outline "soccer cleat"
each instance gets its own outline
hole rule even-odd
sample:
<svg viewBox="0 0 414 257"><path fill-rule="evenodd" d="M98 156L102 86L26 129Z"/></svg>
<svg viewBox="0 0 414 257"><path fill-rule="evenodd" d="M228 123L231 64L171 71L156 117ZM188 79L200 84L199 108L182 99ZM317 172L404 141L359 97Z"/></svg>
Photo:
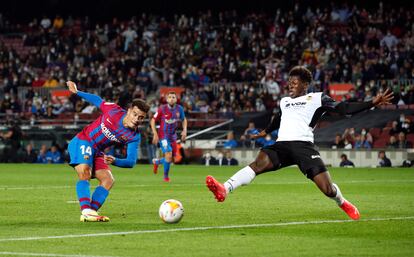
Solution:
<svg viewBox="0 0 414 257"><path fill-rule="evenodd" d="M158 159L154 159L152 160L153 166L153 173L156 174L157 174L158 166L160 165L156 164L156 161L158 161Z"/></svg>
<svg viewBox="0 0 414 257"><path fill-rule="evenodd" d="M206 184L209 190L213 193L215 197L218 202L223 202L225 199L227 195L226 189L225 189L224 185L218 182L215 178L211 176L207 176L206 179Z"/></svg>
<svg viewBox="0 0 414 257"><path fill-rule="evenodd" d="M99 215L96 211L92 210L86 212L81 214L80 219L81 222L108 222L109 220L110 219L106 216L103 216Z"/></svg>
<svg viewBox="0 0 414 257"><path fill-rule="evenodd" d="M168 177L163 179L165 183L166 182L170 182L170 178Z"/></svg>
<svg viewBox="0 0 414 257"><path fill-rule="evenodd" d="M357 208L352 204L348 201L346 200L345 199L343 203L340 207L350 218L354 220L358 220L360 218L360 214Z"/></svg>

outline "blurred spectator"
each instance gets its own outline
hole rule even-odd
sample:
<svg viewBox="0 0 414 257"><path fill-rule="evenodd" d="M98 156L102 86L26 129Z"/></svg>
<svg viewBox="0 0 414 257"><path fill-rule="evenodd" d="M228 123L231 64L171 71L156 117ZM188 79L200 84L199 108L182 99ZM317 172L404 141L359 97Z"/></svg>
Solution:
<svg viewBox="0 0 414 257"><path fill-rule="evenodd" d="M64 25L64 21L62 17L60 15L56 15L56 16L53 22L53 28L57 30L60 30L63 26Z"/></svg>
<svg viewBox="0 0 414 257"><path fill-rule="evenodd" d="M395 136L390 136L389 141L387 144L387 148L392 149L396 149L398 148L398 144L397 140Z"/></svg>
<svg viewBox="0 0 414 257"><path fill-rule="evenodd" d="M336 134L334 143L331 146L332 149L337 149L344 148L345 146L343 139L342 141L342 136L340 134Z"/></svg>
<svg viewBox="0 0 414 257"><path fill-rule="evenodd" d="M228 132L226 141L224 143L223 147L226 148L236 148L238 146L237 142L234 138L234 132L230 131L231 132Z"/></svg>
<svg viewBox="0 0 414 257"><path fill-rule="evenodd" d="M404 132L400 132L398 135L398 147L396 148L403 149L412 148L412 143L406 140L406 136Z"/></svg>
<svg viewBox="0 0 414 257"><path fill-rule="evenodd" d="M201 161L202 165L208 166L213 165L217 165L217 160L212 156L210 152L208 152L204 154Z"/></svg>
<svg viewBox="0 0 414 257"><path fill-rule="evenodd" d="M371 149L371 144L367 141L365 136L361 135L356 135L354 144L354 148L357 149L361 149L365 148L366 149Z"/></svg>
<svg viewBox="0 0 414 257"><path fill-rule="evenodd" d="M44 164L48 163L47 157L46 155L48 151L47 146L43 144L41 147L37 156L37 160L36 163L40 163Z"/></svg>
<svg viewBox="0 0 414 257"><path fill-rule="evenodd" d="M341 157L340 167L355 167L354 163L352 161L348 160L348 159L346 154L342 154Z"/></svg>
<svg viewBox="0 0 414 257"><path fill-rule="evenodd" d="M63 163L63 159L60 152L58 150L57 146L53 145L50 150L46 153L46 159L48 163L56 164L61 163Z"/></svg>
<svg viewBox="0 0 414 257"><path fill-rule="evenodd" d="M275 144L277 142L273 140L270 134L267 134L266 137L265 137L263 142L261 142L262 146L264 147Z"/></svg>
<svg viewBox="0 0 414 257"><path fill-rule="evenodd" d="M231 151L227 151L225 154L225 158L222 160L222 164L223 166L228 165L226 166L234 165L238 165L238 163L237 159L236 159L232 157L232 153Z"/></svg>
<svg viewBox="0 0 414 257"><path fill-rule="evenodd" d="M395 135L400 133L401 131L401 129L398 123L398 121L393 121L392 124L392 126L389 132L389 135Z"/></svg>
<svg viewBox="0 0 414 257"><path fill-rule="evenodd" d="M379 167L391 167L392 165L391 161L387 157L385 152L384 151L380 151L378 155L379 159L380 159L379 163Z"/></svg>
<svg viewBox="0 0 414 257"><path fill-rule="evenodd" d="M28 163L35 163L37 160L37 154L35 150L34 151L33 146L30 142L26 147L23 156L23 162Z"/></svg>
<svg viewBox="0 0 414 257"><path fill-rule="evenodd" d="M350 143L346 138L344 141L344 149L347 149L348 150L353 148L351 141Z"/></svg>

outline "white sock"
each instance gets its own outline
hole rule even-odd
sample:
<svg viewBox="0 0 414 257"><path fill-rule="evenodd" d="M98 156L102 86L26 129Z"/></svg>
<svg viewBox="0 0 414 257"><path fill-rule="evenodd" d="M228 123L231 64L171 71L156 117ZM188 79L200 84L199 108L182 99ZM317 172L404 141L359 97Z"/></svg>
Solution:
<svg viewBox="0 0 414 257"><path fill-rule="evenodd" d="M238 187L242 185L246 185L250 184L253 180L255 178L256 174L250 166L246 166L233 175L231 178L224 183L225 188L227 192L228 193L233 191Z"/></svg>
<svg viewBox="0 0 414 257"><path fill-rule="evenodd" d="M345 200L338 186L334 183L333 182L333 186L336 190L336 192L337 192L335 197L329 197L333 200L340 206L342 205Z"/></svg>
<svg viewBox="0 0 414 257"><path fill-rule="evenodd" d="M85 214L83 215L88 214L95 212L95 211L89 208L84 209L82 210L82 214Z"/></svg>

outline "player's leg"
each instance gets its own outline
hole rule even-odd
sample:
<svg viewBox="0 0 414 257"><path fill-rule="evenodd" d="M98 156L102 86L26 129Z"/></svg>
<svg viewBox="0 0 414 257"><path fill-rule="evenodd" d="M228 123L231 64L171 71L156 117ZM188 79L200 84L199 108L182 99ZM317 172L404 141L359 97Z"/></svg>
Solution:
<svg viewBox="0 0 414 257"><path fill-rule="evenodd" d="M93 222L98 221L106 221L104 217L100 216L91 208L90 189L90 185L89 181L92 176L92 170L94 155L94 151L90 142L75 137L71 141L68 146L68 150L70 157L70 165L74 167L79 179L76 184L76 190L81 209L81 214L80 219L82 222L91 221Z"/></svg>
<svg viewBox="0 0 414 257"><path fill-rule="evenodd" d="M170 180L169 176L170 166L173 160L173 153L171 150L170 152L166 152L164 158L164 166L163 164L164 170L164 180L165 182L169 182Z"/></svg>
<svg viewBox="0 0 414 257"><path fill-rule="evenodd" d="M359 213L356 207L347 201L342 195L340 190L338 186L332 182L330 175L316 148L312 143L306 142L298 142L294 143L291 143L292 154L294 155L295 162L297 163L300 169L307 177L313 181L321 191L323 193L328 197L335 201L338 205L341 208L353 219L359 219Z"/></svg>
<svg viewBox="0 0 414 257"><path fill-rule="evenodd" d="M91 167L87 164L79 164L74 167L74 168L77 173L79 179L76 184L76 190L81 210L82 211L86 209L91 209L90 190L90 185L89 181L91 178L92 171Z"/></svg>
<svg viewBox="0 0 414 257"><path fill-rule="evenodd" d="M103 156L96 156L94 163L94 170L95 168L94 176L99 182L99 184L92 195L91 205L92 209L98 211L104 203L108 196L109 192L112 187L114 183L114 179L109 166L104 162Z"/></svg>
<svg viewBox="0 0 414 257"><path fill-rule="evenodd" d="M165 165L166 161L165 156L167 152L171 152L172 150L168 140L166 139L161 139L159 143L161 149L164 156L164 157L159 159L155 158L152 160L153 166L153 170L154 174L157 174L158 169L159 165Z"/></svg>
<svg viewBox="0 0 414 257"><path fill-rule="evenodd" d="M233 191L237 188L243 185L247 185L251 183L257 175L270 171L276 170L281 166L277 152L272 150L266 149L262 149L259 153L254 162L238 171L229 179L223 184L219 183L215 178L211 176L207 176L206 181L207 186L212 193L214 194L216 199L220 202L224 201L228 193Z"/></svg>
<svg viewBox="0 0 414 257"><path fill-rule="evenodd" d="M314 176L312 179L318 187L326 196L335 201L340 208L351 218L355 220L359 219L360 215L358 209L351 203L344 198L339 188L336 184L332 182L329 172L325 171Z"/></svg>
<svg viewBox="0 0 414 257"><path fill-rule="evenodd" d="M92 195L91 208L97 211L102 207L102 206L106 200L109 194L109 192L112 187L114 183L114 179L110 170L108 169L100 169L95 171L95 176L97 180L98 178L99 184Z"/></svg>

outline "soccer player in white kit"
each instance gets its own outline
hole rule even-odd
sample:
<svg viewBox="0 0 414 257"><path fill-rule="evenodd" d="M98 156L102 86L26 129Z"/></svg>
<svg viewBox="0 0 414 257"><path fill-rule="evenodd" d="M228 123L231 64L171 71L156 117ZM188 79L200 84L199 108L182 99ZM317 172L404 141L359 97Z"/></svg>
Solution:
<svg viewBox="0 0 414 257"><path fill-rule="evenodd" d="M206 185L214 195L218 202L224 201L228 194L240 186L250 184L256 176L269 171L274 171L292 165L298 165L301 172L314 182L325 195L335 201L342 210L352 219L356 220L360 218L359 210L351 203L344 198L338 186L332 182L330 175L319 154L314 144L313 128L325 112L336 112L343 115L356 113L381 105L389 104L393 98L392 93L388 89L374 97L371 101L355 103L337 102L322 93L306 93L308 87L312 80L312 74L308 69L302 66L296 66L290 70L288 84L289 96L281 99L279 115L274 118L269 126L253 138L264 137L275 129L279 129L278 138L275 144L262 148L255 160L249 165L241 169L223 184L219 183L213 176L206 176Z"/></svg>

